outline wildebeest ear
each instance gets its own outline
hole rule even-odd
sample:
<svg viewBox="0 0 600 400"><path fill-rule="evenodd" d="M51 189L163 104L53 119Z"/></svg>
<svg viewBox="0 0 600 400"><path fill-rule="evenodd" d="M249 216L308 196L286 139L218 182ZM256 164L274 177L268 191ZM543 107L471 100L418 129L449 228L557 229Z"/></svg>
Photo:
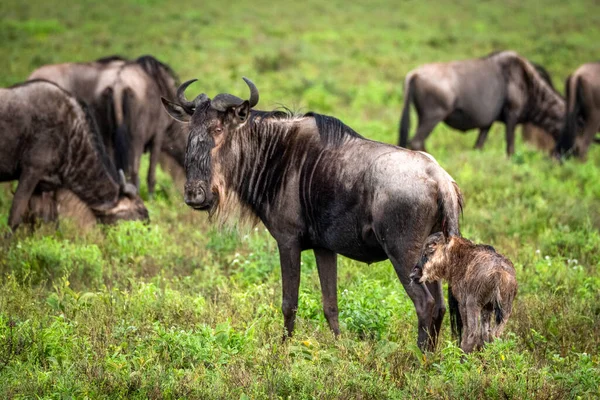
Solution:
<svg viewBox="0 0 600 400"><path fill-rule="evenodd" d="M184 122L189 122L192 116L186 112L181 106L162 97L161 96L161 101L165 109L171 117L179 121Z"/></svg>
<svg viewBox="0 0 600 400"><path fill-rule="evenodd" d="M238 106L234 106L233 109L236 117L240 123L242 123L246 121L246 120L249 116L250 110L249 101L247 100Z"/></svg>

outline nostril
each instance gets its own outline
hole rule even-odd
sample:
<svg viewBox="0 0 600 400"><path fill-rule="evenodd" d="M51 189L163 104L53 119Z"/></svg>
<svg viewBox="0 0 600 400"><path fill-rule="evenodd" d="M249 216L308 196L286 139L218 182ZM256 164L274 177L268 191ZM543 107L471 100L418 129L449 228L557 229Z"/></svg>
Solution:
<svg viewBox="0 0 600 400"><path fill-rule="evenodd" d="M204 190L201 188L195 188L195 190L188 190L186 191L184 200L187 205L189 206L196 207L201 206L205 202L205 198L206 198Z"/></svg>

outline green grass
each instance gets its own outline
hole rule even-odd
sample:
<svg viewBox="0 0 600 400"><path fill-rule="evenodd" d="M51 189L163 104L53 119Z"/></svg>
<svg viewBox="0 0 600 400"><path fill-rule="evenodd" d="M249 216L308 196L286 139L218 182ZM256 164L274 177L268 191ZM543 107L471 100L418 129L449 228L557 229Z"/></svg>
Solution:
<svg viewBox="0 0 600 400"><path fill-rule="evenodd" d="M152 224L127 223L80 232L73 223L63 222L56 231L46 226L30 236L25 231L0 242L0 398L283 398L591 398L600 396L600 149L593 148L586 164L571 160L561 166L519 141L514 158L505 158L503 126L496 124L484 152L471 151L476 133L461 134L439 125L428 140L428 149L458 182L467 200L461 227L466 237L493 245L515 262L520 292L504 338L467 357L450 340L447 318L437 352L424 355L416 348L416 314L388 261L370 266L340 258L339 296L342 337L334 341L322 314L318 279L313 254L304 254L296 337L282 345L281 284L276 245L262 226L248 230L217 231L204 215L186 208L168 176L160 172L156 199L148 203ZM594 1L420 2L363 1L297 2L246 1L234 3L142 0L63 3L57 0L37 1L4 0L0 5L0 85L5 86L24 80L33 69L45 63L88 60L115 53L133 57L149 52L170 64L183 79L200 78L187 96L203 91L211 96L225 91L244 96L248 91L241 77L248 76L258 85L263 110L283 105L335 115L369 138L396 143L404 74L421 63L475 57L500 49L513 49L548 68L558 86L580 64L597 59L600 18ZM12 197L9 190L0 189L0 234L8 231L6 220Z"/></svg>

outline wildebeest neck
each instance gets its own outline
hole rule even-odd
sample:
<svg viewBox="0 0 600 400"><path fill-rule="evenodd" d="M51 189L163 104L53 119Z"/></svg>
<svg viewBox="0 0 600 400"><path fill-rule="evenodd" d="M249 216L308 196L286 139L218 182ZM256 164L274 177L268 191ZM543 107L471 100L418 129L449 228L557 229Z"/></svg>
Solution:
<svg viewBox="0 0 600 400"><path fill-rule="evenodd" d="M219 166L215 170L213 180L216 184L219 195L219 208L228 208L227 193L233 192L239 202L264 221L267 215L277 201L279 195L290 182L298 183L301 175L306 174L322 159L321 154L342 145L345 141L361 138L358 134L335 118L312 113L302 117L274 118L263 112L255 112L248 124L230 136L226 143L214 152L212 165ZM217 211L228 214L229 210L221 209Z"/></svg>

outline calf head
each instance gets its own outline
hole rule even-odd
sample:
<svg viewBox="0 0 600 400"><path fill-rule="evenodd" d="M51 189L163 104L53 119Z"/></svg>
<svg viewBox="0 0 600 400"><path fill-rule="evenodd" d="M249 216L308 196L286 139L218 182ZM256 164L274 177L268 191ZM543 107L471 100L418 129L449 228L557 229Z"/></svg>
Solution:
<svg viewBox="0 0 600 400"><path fill-rule="evenodd" d="M423 270L426 264L436 257L436 253L440 256L447 242L446 238L441 231L429 236L426 240L423 245L418 263L413 268L410 275L411 282L420 282L423 278Z"/></svg>
<svg viewBox="0 0 600 400"><path fill-rule="evenodd" d="M184 195L184 199L187 205L198 210L212 210L218 205L219 195L224 189L220 171L219 150L223 144L227 142L229 137L246 124L250 115L250 109L258 103L259 95L256 87L248 78L243 78L250 89L250 98L246 101L230 94L219 94L212 100L208 98L206 94L201 94L192 101L188 101L184 95L185 89L196 80L187 81L180 86L177 91L178 104L162 98L163 105L169 114L176 119L190 124L190 131L187 144L185 160L186 180Z"/></svg>

